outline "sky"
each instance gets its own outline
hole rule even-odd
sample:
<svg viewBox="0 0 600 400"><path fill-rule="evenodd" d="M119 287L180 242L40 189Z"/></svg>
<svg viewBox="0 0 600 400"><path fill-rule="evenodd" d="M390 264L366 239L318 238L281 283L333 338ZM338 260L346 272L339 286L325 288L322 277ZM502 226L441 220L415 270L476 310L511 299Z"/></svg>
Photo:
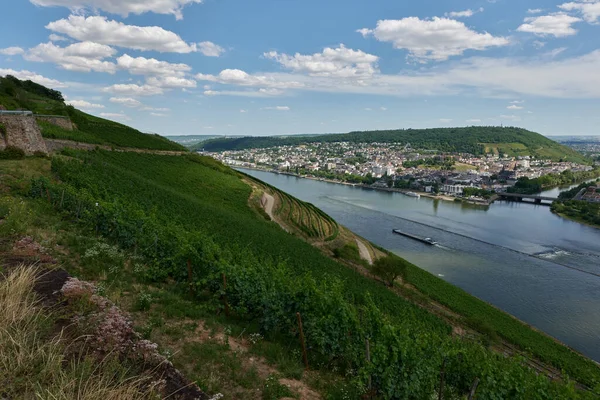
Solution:
<svg viewBox="0 0 600 400"><path fill-rule="evenodd" d="M0 74L29 79L64 92L67 102L91 114L125 123L141 130L166 135L268 135L348 132L362 130L488 125L520 126L546 135L600 135L600 0L422 0L418 1L372 0L16 0L3 7L0 29Z"/></svg>

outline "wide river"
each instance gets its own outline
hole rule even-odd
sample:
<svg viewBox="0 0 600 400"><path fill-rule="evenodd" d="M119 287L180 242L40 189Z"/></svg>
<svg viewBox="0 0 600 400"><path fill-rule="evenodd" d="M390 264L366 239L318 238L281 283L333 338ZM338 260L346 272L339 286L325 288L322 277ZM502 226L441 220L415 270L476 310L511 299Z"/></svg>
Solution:
<svg viewBox="0 0 600 400"><path fill-rule="evenodd" d="M426 198L416 199L397 193L389 193L265 172L245 170L244 171L300 199L314 204L351 230L376 244L397 254L435 275L498 307L558 339L595 360L600 362L600 230L567 220L552 214L548 206L508 202L497 202L487 208ZM392 229L398 229L424 237L431 237L440 245L430 246L392 233Z"/></svg>

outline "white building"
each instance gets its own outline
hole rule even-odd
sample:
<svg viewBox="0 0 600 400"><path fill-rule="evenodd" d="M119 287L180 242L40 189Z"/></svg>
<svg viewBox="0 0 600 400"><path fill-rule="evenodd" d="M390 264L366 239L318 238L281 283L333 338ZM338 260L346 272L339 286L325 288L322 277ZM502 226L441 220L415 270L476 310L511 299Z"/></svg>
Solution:
<svg viewBox="0 0 600 400"><path fill-rule="evenodd" d="M441 191L446 193L462 195L465 187L469 187L469 186L457 184L458 185L446 185L448 184L442 185L441 190Z"/></svg>

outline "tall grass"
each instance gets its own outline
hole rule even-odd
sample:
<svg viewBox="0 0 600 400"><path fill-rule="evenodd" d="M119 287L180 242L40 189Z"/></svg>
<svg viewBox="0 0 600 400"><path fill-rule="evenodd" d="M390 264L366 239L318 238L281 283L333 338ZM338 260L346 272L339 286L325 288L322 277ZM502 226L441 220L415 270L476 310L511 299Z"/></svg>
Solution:
<svg viewBox="0 0 600 400"><path fill-rule="evenodd" d="M68 343L63 332L53 333L58 315L43 308L32 289L40 272L37 268L21 266L0 278L0 398L20 399L25 398L52 399L84 399L89 400L146 399L154 397L154 388L147 377L133 375L112 358L108 357L99 361L82 354L78 357L68 357Z"/></svg>

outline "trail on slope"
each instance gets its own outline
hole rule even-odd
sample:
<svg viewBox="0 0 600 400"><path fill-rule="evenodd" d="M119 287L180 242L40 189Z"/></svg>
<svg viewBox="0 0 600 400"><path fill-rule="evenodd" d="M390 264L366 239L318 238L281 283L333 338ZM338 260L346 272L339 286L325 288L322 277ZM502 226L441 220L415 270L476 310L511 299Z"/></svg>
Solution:
<svg viewBox="0 0 600 400"><path fill-rule="evenodd" d="M274 220L273 214L272 213L274 204L274 200L275 201L273 196L265 192L262 197L261 202L263 208L272 220Z"/></svg>
<svg viewBox="0 0 600 400"><path fill-rule="evenodd" d="M365 260L370 264L368 265L372 265L373 263L370 252L369 251L365 244L357 238L356 237L356 242L358 246L360 255L361 258Z"/></svg>

